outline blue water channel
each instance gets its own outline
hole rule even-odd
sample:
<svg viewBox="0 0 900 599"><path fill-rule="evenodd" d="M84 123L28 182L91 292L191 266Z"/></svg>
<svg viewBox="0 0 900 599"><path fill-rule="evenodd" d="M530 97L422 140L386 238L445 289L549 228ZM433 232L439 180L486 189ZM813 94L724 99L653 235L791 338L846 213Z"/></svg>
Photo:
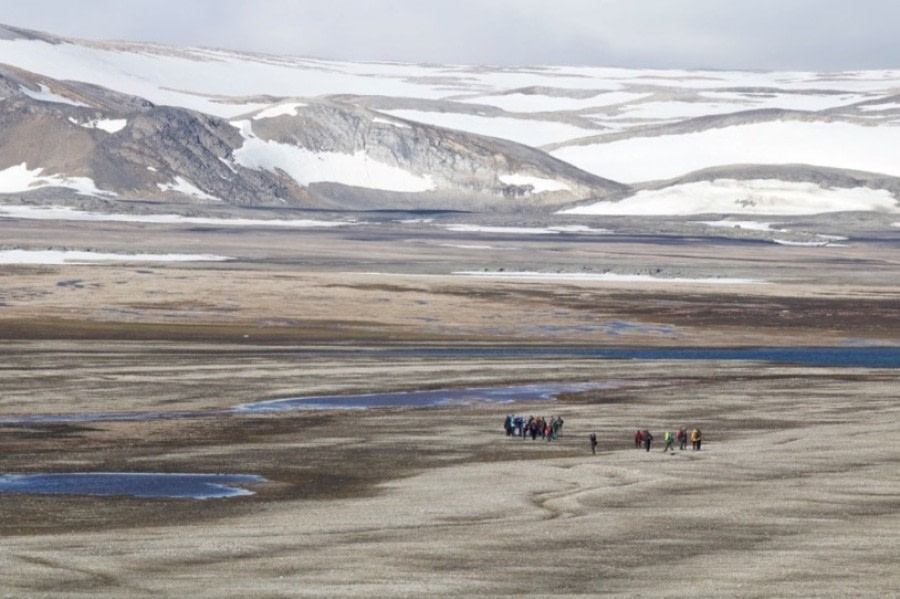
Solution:
<svg viewBox="0 0 900 599"><path fill-rule="evenodd" d="M636 360L733 360L769 362L777 364L830 367L900 368L900 345L878 346L849 345L834 347L761 347L739 348L605 348L524 346L514 347L437 347L371 350L372 355L383 355L387 357L421 357L425 358L444 357L511 357L535 358L546 357L591 359Z"/></svg>
<svg viewBox="0 0 900 599"><path fill-rule="evenodd" d="M68 473L10 474L0 475L0 493L108 496L127 496L143 498L187 498L200 500L248 495L253 493L239 485L267 482L265 478L255 475L238 474L122 473L101 472L97 473Z"/></svg>
<svg viewBox="0 0 900 599"><path fill-rule="evenodd" d="M234 409L238 412L262 412L291 410L350 409L363 409L383 407L417 407L463 405L482 402L499 403L507 403L517 401L548 401L560 393L617 388L628 384L612 382L556 383L517 385L499 387L483 387L400 392L391 392L351 395L305 396L242 404Z"/></svg>
<svg viewBox="0 0 900 599"><path fill-rule="evenodd" d="M900 346L712 348L591 348L519 346L515 347L428 347L373 349L276 350L268 354L291 355L300 358L307 355L336 357L413 358L486 358L634 360L723 361L756 361L771 364L842 368L900 368ZM56 414L32 414L1 417L0 425L14 425L179 419L211 417L231 413L248 413L305 409L362 409L392 407L417 407L459 405L481 402L500 402L549 400L559 393L594 389L609 388L612 382L552 383L507 386L503 387L455 388L419 391L295 397L242 404L229 409L214 409L202 411L89 412Z"/></svg>

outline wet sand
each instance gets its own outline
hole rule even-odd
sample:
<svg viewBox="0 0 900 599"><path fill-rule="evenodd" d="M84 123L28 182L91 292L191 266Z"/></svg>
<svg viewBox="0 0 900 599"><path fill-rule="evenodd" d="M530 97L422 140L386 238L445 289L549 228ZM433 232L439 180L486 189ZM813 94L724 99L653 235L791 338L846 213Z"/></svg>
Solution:
<svg viewBox="0 0 900 599"><path fill-rule="evenodd" d="M632 388L572 393L547 403L205 415L152 421L0 424L2 472L167 472L256 474L272 482L248 486L255 495L205 500L0 494L3 591L13 597L184 597L614 596L885 597L900 587L900 420L897 369L819 368L744 362L421 356L381 358L370 348L515 344L613 346L727 346L891 343L900 338L897 276L882 246L839 249L838 257L870 260L877 277L840 264L818 280L812 275L821 254L767 248L754 255L704 255L703 247L687 248L692 275L758 276L779 282L753 286L495 281L451 276L470 258L465 250L410 251L406 238L347 246L347 231L305 235L288 260L284 232L243 239L246 257L227 265L2 266L0 418L49 413L212 410L282 397L546 382L627 381ZM502 431L503 416L510 412L564 416L563 434L557 442L510 439ZM664 454L658 442L649 453L632 447L637 426L660 434L681 425L704 430L703 450ZM589 245L540 241L534 250L561 256L573 269ZM394 264L398 272L366 274L366 257ZM177 231L157 244L183 250L189 236ZM653 253L653 244L630 249L627 260ZM209 252L232 235L211 232ZM599 435L598 454L591 456L587 435ZM612 251L599 238L589 251ZM496 259L484 268L510 268ZM659 261L670 249L656 247Z"/></svg>

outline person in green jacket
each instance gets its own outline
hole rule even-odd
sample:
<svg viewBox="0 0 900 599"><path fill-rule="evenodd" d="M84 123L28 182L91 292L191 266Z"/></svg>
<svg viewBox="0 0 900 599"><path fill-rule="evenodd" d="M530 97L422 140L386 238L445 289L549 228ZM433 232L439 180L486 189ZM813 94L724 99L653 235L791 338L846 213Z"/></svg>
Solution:
<svg viewBox="0 0 900 599"><path fill-rule="evenodd" d="M663 439L665 443L664 449L663 451L664 453L671 449L674 453L674 435L671 431L666 431L663 436Z"/></svg>

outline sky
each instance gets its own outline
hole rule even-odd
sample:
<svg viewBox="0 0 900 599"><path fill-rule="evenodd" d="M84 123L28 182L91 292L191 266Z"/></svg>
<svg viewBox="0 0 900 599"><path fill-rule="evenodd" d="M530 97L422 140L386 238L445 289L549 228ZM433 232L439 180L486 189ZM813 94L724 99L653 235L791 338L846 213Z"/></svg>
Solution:
<svg viewBox="0 0 900 599"><path fill-rule="evenodd" d="M822 71L900 68L900 2L894 0L199 0L0 0L0 23L71 37L102 40L146 41L174 45L201 46L328 59L498 65L589 65L658 68L689 68Z"/></svg>

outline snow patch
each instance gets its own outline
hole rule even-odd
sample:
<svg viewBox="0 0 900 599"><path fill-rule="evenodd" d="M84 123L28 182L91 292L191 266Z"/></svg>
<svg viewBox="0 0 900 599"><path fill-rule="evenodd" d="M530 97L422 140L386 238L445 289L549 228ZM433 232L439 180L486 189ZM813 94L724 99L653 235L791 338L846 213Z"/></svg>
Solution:
<svg viewBox="0 0 900 599"><path fill-rule="evenodd" d="M163 192L172 191L197 198L215 202L221 202L222 200L203 191L182 177L176 175L174 183L161 183L156 185Z"/></svg>
<svg viewBox="0 0 900 599"><path fill-rule="evenodd" d="M399 128L411 129L412 128L408 125L399 121L390 120L379 117L375 117L372 119L372 123L385 124Z"/></svg>
<svg viewBox="0 0 900 599"><path fill-rule="evenodd" d="M79 195L100 196L112 196L116 194L98 189L92 180L86 177L67 177L59 175L52 175L42 176L43 168L39 167L32 170L28 169L27 164L25 162L0 171L0 193L21 193L44 187L61 187L75 190Z"/></svg>
<svg viewBox="0 0 900 599"><path fill-rule="evenodd" d="M503 183L508 185L523 186L530 185L533 189L533 193L540 193L571 190L570 186L562 182L551 179L537 177L520 174L510 174L506 175L500 175L499 180Z"/></svg>
<svg viewBox="0 0 900 599"><path fill-rule="evenodd" d="M87 128L94 129L99 129L107 132L111 134L123 130L127 125L127 119L96 119L82 123L72 117L69 117L69 121L76 125Z"/></svg>
<svg viewBox="0 0 900 599"><path fill-rule="evenodd" d="M546 228L517 227L495 226L486 226L463 224L451 224L443 226L449 231L467 233L473 232L478 233L520 234L557 234L560 232Z"/></svg>
<svg viewBox="0 0 900 599"><path fill-rule="evenodd" d="M526 271L492 272L476 271L456 271L451 274L458 275L487 278L503 278L541 280L564 280L587 281L618 282L674 283L683 284L759 284L764 282L759 280L734 278L680 278L676 277L670 278L636 274L632 275L609 273L549 273Z"/></svg>
<svg viewBox="0 0 900 599"><path fill-rule="evenodd" d="M504 249L502 248L498 248L494 246L488 245L462 244L449 244L444 243L440 244L436 244L440 247L447 247L460 249L475 250L489 250Z"/></svg>
<svg viewBox="0 0 900 599"><path fill-rule="evenodd" d="M777 239L773 239L773 242L779 245L789 246L806 247L825 247L833 245L828 241L794 241Z"/></svg>
<svg viewBox="0 0 900 599"><path fill-rule="evenodd" d="M87 251L57 251L53 250L39 251L15 249L0 251L0 264L29 264L52 265L75 264L91 264L117 262L187 262L210 261L225 261L234 259L229 257L210 254L156 254L142 253L136 254L95 252Z"/></svg>
<svg viewBox="0 0 900 599"><path fill-rule="evenodd" d="M44 84L39 84L40 91L36 92L24 86L20 85L20 89L26 96L39 101L53 103L58 103L80 107L87 107L87 105L70 99L66 97L56 94L50 91L49 87Z"/></svg>
<svg viewBox="0 0 900 599"><path fill-rule="evenodd" d="M466 233L488 233L511 234L535 234L539 235L569 233L577 234L580 233L597 233L608 234L613 232L607 229L597 229L581 225L565 225L542 227L522 227L500 226L489 226L465 224L448 224L443 227L450 231Z"/></svg>
<svg viewBox="0 0 900 599"><path fill-rule="evenodd" d="M273 118L280 116L298 116L298 109L308 106L306 103L286 103L284 104L280 104L264 109L260 111L252 117L255 120Z"/></svg>
<svg viewBox="0 0 900 599"><path fill-rule="evenodd" d="M878 104L859 106L859 110L864 111L877 111L896 110L900 110L900 103L895 102L889 103Z"/></svg>
<svg viewBox="0 0 900 599"><path fill-rule="evenodd" d="M240 129L245 140L243 146L234 152L234 158L237 163L247 168L273 171L281 169L303 187L318 182L332 182L352 186L400 192L423 192L435 189L435 185L430 176L418 176L403 169L371 159L363 150L348 154L336 152L315 152L299 147L260 139L252 134L252 127L248 121L239 121L231 123Z"/></svg>
<svg viewBox="0 0 900 599"><path fill-rule="evenodd" d="M275 227L296 228L327 228L361 224L356 221L334 221L299 219L292 220L260 219L188 217L170 214L148 215L134 215L85 212L66 207L55 206L38 208L30 206L10 205L12 206L0 206L0 217L34 220L97 221L124 222L171 225L186 224L195 224L223 226Z"/></svg>
<svg viewBox="0 0 900 599"><path fill-rule="evenodd" d="M582 225L562 225L558 226L551 226L550 229L562 233L593 233L610 234L614 232L608 229L600 229Z"/></svg>
<svg viewBox="0 0 900 599"><path fill-rule="evenodd" d="M756 231L769 232L788 232L787 230L781 229L774 229L772 228L775 223L771 223L754 221L737 221L725 219L717 221L693 221L698 223L713 227L726 228L732 228Z"/></svg>
<svg viewBox="0 0 900 599"><path fill-rule="evenodd" d="M688 215L709 213L794 215L849 211L900 212L900 207L889 191L864 188L842 189L826 189L812 183L794 183L775 180L744 180L719 179L672 186L658 190L645 190L618 202L604 201L561 211L562 214L609 215Z"/></svg>

